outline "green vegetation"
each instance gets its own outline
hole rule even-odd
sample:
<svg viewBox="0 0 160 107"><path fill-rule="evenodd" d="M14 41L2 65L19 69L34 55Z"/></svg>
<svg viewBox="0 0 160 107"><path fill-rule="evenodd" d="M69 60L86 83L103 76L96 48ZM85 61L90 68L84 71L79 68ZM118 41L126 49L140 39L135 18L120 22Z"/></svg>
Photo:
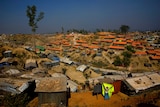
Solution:
<svg viewBox="0 0 160 107"><path fill-rule="evenodd" d="M41 11L37 18L36 17L36 10L37 12L36 7L35 5L32 6L27 6L27 9L26 14L29 19L29 23L28 23L31 28L32 28L32 32L35 33L37 28L38 28L37 24L42 18L43 20L44 15L43 11L42 13Z"/></svg>
<svg viewBox="0 0 160 107"><path fill-rule="evenodd" d="M36 17L36 12L37 10L35 5L32 6L27 6L26 14L29 19L29 23L28 23L31 28L32 28L32 32L35 33L37 28L38 28L37 23L41 20L43 19L44 15L43 11L42 13L41 11L37 18ZM36 50L36 46L35 39L34 37L34 41L33 44L34 42L35 52Z"/></svg>
<svg viewBox="0 0 160 107"><path fill-rule="evenodd" d="M122 33L126 34L130 28L128 25L121 25L120 29L121 33Z"/></svg>
<svg viewBox="0 0 160 107"><path fill-rule="evenodd" d="M88 34L88 31L83 29L79 30L75 29L70 29L72 30L67 30L67 33L75 32L76 33L80 33L86 35L84 34Z"/></svg>
<svg viewBox="0 0 160 107"><path fill-rule="evenodd" d="M130 64L130 58L126 57L125 56L122 60L123 64L122 62L123 66L128 67Z"/></svg>
<svg viewBox="0 0 160 107"><path fill-rule="evenodd" d="M5 107L25 107L28 103L30 100L30 98L27 93L21 93L23 94L12 95L8 94L10 95L6 95L3 101Z"/></svg>
<svg viewBox="0 0 160 107"><path fill-rule="evenodd" d="M122 65L122 61L119 56L116 56L116 57L113 63L115 66L121 66Z"/></svg>
<svg viewBox="0 0 160 107"><path fill-rule="evenodd" d="M93 62L92 65L96 67L101 68L107 67L107 64L101 61L97 62Z"/></svg>
<svg viewBox="0 0 160 107"><path fill-rule="evenodd" d="M128 51L124 51L122 54L123 56L127 58L131 58L132 54L132 53Z"/></svg>
<svg viewBox="0 0 160 107"><path fill-rule="evenodd" d="M127 50L133 53L135 52L134 48L132 47L134 46L128 45L126 47Z"/></svg>
<svg viewBox="0 0 160 107"><path fill-rule="evenodd" d="M130 64L130 59L132 55L132 53L128 51L125 51L122 53L123 57L122 59L118 56L117 55L113 63L115 66L123 66L128 67Z"/></svg>

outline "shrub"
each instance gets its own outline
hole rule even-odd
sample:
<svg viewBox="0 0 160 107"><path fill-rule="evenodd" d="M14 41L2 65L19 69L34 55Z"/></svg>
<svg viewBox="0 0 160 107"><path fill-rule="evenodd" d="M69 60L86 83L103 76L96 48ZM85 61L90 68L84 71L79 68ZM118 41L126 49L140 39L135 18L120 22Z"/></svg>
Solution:
<svg viewBox="0 0 160 107"><path fill-rule="evenodd" d="M30 98L27 93L21 93L23 94L19 94L13 95L9 94L5 96L3 102L5 107L25 107L29 101Z"/></svg>

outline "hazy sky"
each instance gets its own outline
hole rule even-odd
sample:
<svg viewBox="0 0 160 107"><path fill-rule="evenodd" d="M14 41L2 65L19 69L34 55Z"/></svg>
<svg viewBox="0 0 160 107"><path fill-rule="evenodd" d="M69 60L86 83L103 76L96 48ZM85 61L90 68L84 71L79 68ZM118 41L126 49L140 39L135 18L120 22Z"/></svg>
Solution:
<svg viewBox="0 0 160 107"><path fill-rule="evenodd" d="M38 33L51 33L61 31L62 26L66 32L67 30L72 29L83 29L92 31L97 29L119 29L120 26L124 24L130 26L131 30L155 30L160 29L160 0L0 0L0 33L31 33L31 27L29 27L28 23L28 19L26 15L26 10L28 5L33 6L31 5L35 5L37 8L37 14L42 11L45 13L44 18L38 24L37 34Z"/></svg>

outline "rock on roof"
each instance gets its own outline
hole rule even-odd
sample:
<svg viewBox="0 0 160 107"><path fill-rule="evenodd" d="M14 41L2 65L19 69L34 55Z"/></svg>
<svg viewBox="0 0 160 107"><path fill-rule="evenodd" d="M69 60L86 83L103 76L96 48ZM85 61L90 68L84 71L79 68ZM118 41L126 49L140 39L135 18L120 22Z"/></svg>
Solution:
<svg viewBox="0 0 160 107"><path fill-rule="evenodd" d="M59 92L66 91L67 90L66 86L67 88L67 81L65 77L53 77L55 78L51 77L46 78L40 79L39 83L36 85L36 89L35 92Z"/></svg>
<svg viewBox="0 0 160 107"><path fill-rule="evenodd" d="M145 90L145 89L153 87L157 85L160 85L160 75L156 73L151 73L153 74L150 74L138 77L128 78L126 80L136 91L137 92L141 90Z"/></svg>

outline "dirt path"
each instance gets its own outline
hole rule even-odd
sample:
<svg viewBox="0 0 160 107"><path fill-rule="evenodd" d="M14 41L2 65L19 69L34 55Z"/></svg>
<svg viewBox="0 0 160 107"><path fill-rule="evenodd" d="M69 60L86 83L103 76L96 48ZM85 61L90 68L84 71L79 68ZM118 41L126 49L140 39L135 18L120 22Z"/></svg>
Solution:
<svg viewBox="0 0 160 107"><path fill-rule="evenodd" d="M75 80L79 83L85 83L86 79L81 71L77 71L75 67L70 66L69 68L69 66L65 68L67 68L66 74L71 80Z"/></svg>
<svg viewBox="0 0 160 107"><path fill-rule="evenodd" d="M120 92L116 94L112 95L112 97L108 100L104 100L104 97L100 94L96 96L97 95L93 96L92 93L93 92L85 92L81 93L72 93L71 95L71 99L69 99L69 107L137 107L138 104L141 103L151 102L156 96L158 94L154 93L150 94L146 96L146 98L143 97L143 95L139 96L134 96L130 97ZM160 99L159 99L155 102L158 102L154 105L159 105L160 103Z"/></svg>
<svg viewBox="0 0 160 107"><path fill-rule="evenodd" d="M102 52L102 56L111 64L113 63L113 59L112 61L108 56L104 55L108 52Z"/></svg>
<svg viewBox="0 0 160 107"><path fill-rule="evenodd" d="M91 91L74 93L71 93L71 98L69 98L68 107L159 107L160 103L160 99L159 94L160 96L160 90L158 91L151 92L145 95L145 97L144 98L144 94L136 96L130 96L130 97L120 92L116 94L112 95L112 97L108 100L104 100L104 98L101 94L93 96ZM38 97L37 97L31 101L28 105L28 107L37 107L38 105ZM155 106L137 106L138 104L142 104L140 103L146 104L151 103L149 104L154 104Z"/></svg>

